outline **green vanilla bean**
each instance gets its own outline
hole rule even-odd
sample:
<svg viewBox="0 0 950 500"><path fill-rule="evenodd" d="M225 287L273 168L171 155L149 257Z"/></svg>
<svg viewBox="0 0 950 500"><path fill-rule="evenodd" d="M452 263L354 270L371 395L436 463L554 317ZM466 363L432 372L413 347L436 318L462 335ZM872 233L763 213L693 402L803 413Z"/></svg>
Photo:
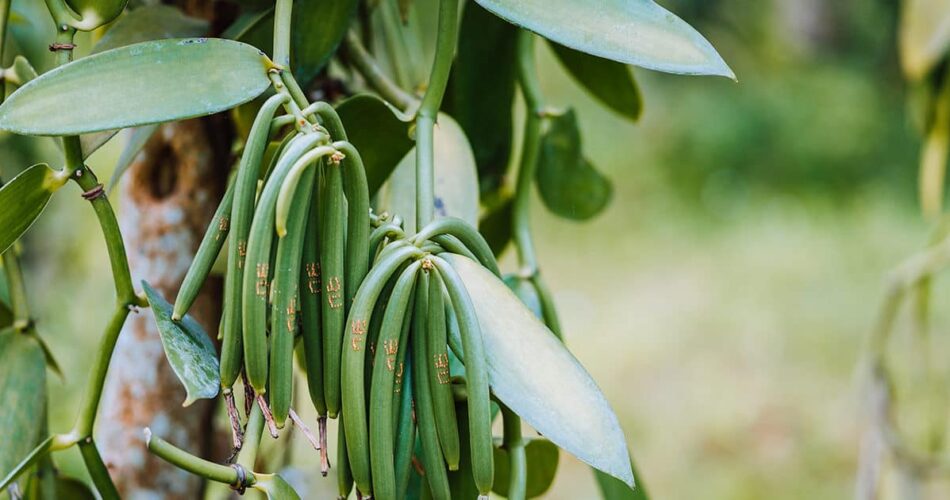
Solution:
<svg viewBox="0 0 950 500"><path fill-rule="evenodd" d="M500 277L500 272L495 258L488 244L484 238L478 231L463 220L455 217L442 217L424 226L413 238L413 242L417 244L421 243L440 235L449 235L459 240L476 258L482 265Z"/></svg>
<svg viewBox="0 0 950 500"><path fill-rule="evenodd" d="M347 319L343 347L341 374L342 386L343 421L345 425L348 454L353 477L358 489L364 496L372 494L372 487L369 454L369 443L366 412L365 381L365 363L367 347L367 335L373 309L386 283L399 267L408 260L419 258L423 252L412 246L406 246L386 255L371 271L357 293Z"/></svg>
<svg viewBox="0 0 950 500"><path fill-rule="evenodd" d="M232 178L214 214L179 290L173 309L172 320L182 319L197 297L204 283L211 271L212 267L227 239L229 233L235 183Z"/></svg>
<svg viewBox="0 0 950 500"><path fill-rule="evenodd" d="M441 448L449 469L453 471L458 470L460 461L459 431L456 419L455 403L452 394L447 345L447 335L443 293L443 283L438 271L429 272L429 289L428 296L429 304L427 309L428 319L425 342L428 367L428 382L431 394L433 412Z"/></svg>
<svg viewBox="0 0 950 500"><path fill-rule="evenodd" d="M373 490L376 499L391 500L397 498L394 463L394 445L395 441L393 416L394 381L400 369L398 362L399 342L421 262L417 261L408 266L400 275L395 285L383 315L382 326L376 345L374 365L370 387L369 420L369 441Z"/></svg>

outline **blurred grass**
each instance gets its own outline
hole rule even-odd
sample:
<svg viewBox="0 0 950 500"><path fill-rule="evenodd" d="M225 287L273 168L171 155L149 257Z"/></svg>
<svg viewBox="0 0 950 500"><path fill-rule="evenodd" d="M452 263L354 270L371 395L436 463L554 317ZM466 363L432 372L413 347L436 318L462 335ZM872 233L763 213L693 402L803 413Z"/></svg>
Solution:
<svg viewBox="0 0 950 500"><path fill-rule="evenodd" d="M860 412L854 368L882 295L885 272L927 242L929 229L913 206L917 140L904 108L904 94L893 53L893 4L885 2L805 2L796 8L769 1L751 6L738 0L697 1L677 0L667 4L706 32L740 76L738 84L719 79L678 77L635 70L647 104L642 122L632 125L596 104L560 72L548 51L541 53L544 88L551 104L578 108L587 156L615 182L614 200L606 213L589 223L577 224L553 217L535 202L534 220L541 263L560 310L568 344L600 384L619 415L643 477L655 498L830 499L850 496L858 447ZM71 426L96 340L110 308L112 291L105 251L92 214L71 184L57 197L25 241L30 299L68 379L50 381L52 430L61 431ZM562 453L562 469L548 499L589 498L596 485L588 469ZM0 168L5 178L37 158L57 157L45 139L41 150L3 149L7 160ZM102 179L107 179L118 148L113 144L90 161ZM818 29L803 29L794 9L819 11ZM68 472L76 472L77 456L70 452L56 457ZM294 448L298 457L314 457L299 439ZM321 492L335 489L333 477L318 483Z"/></svg>

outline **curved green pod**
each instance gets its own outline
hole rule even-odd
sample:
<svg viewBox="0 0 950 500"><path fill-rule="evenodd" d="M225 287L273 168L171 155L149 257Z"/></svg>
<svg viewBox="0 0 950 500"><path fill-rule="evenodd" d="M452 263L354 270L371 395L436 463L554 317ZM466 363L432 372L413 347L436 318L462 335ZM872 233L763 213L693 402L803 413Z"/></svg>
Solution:
<svg viewBox="0 0 950 500"><path fill-rule="evenodd" d="M407 314L421 262L417 261L408 266L400 275L395 285L383 315L382 326L376 343L374 367L370 386L369 421L369 438L371 473L374 497L381 500L396 500L397 496L394 463L394 445L395 441L393 415L394 383L397 373L401 373L398 361L401 335Z"/></svg>
<svg viewBox="0 0 950 500"><path fill-rule="evenodd" d="M345 319L344 297L343 293L344 277L345 226L342 175L339 164L329 162L324 167L324 176L325 180L320 196L322 206L320 219L322 223L320 262L322 277L322 316L324 387L324 395L328 415L334 419L340 411L340 356L342 351L343 331Z"/></svg>
<svg viewBox="0 0 950 500"><path fill-rule="evenodd" d="M177 320L183 318L198 295L214 264L228 236L230 228L231 211L233 202L235 182L232 178L210 222L192 262L185 276L177 294L173 309L172 319Z"/></svg>
<svg viewBox="0 0 950 500"><path fill-rule="evenodd" d="M220 371L222 389L229 390L233 386L243 367L242 308L242 295L244 268L248 236L250 232L257 193L257 188L261 165L268 140L270 122L279 107L287 100L286 96L278 94L267 99L261 108L252 125L234 180L234 197L232 203L230 221L230 233L231 243L228 248L227 268L223 298L223 307L221 321L221 334L222 338Z"/></svg>
<svg viewBox="0 0 950 500"><path fill-rule="evenodd" d="M286 233L278 239L273 284L270 341L269 400L273 417L278 428L282 428L288 416L292 399L293 381L293 360L294 338L297 330L298 288L307 217L310 212L310 205L314 173L314 169L308 168L302 174L299 180L299 187L294 191L286 226Z"/></svg>
<svg viewBox="0 0 950 500"><path fill-rule="evenodd" d="M367 347L366 339L374 306L387 282L396 270L407 260L421 256L421 251L410 245L390 254L378 263L367 276L357 293L347 319L343 348L341 372L342 385L345 389L342 393L342 418L346 427L348 454L354 480L359 490L364 495L372 495L372 490L366 410L365 383L365 363Z"/></svg>
<svg viewBox="0 0 950 500"><path fill-rule="evenodd" d="M242 323L244 347L245 369L250 385L259 395L266 391L268 367L268 355L266 331L267 309L270 292L270 281L273 274L271 267L271 250L274 234L274 215L276 199L283 177L305 154L326 137L321 134L308 134L300 136L292 141L278 162L272 175L261 193L251 226L247 246L246 267L250 272L244 272L242 290Z"/></svg>
<svg viewBox="0 0 950 500"><path fill-rule="evenodd" d="M445 461L439 440L433 405L432 394L428 380L431 367L427 361L427 350L429 293L429 282L432 273L428 272L421 275L417 288L413 316L411 339L413 360L413 385L415 400L415 412L422 449L422 461L425 472L424 476L434 500L447 500L451 498Z"/></svg>
<svg viewBox="0 0 950 500"><path fill-rule="evenodd" d="M500 272L493 253L489 245L477 230L463 220L455 217L442 217L433 221L420 230L413 239L417 244L441 235L450 235L456 238L475 255L478 261L500 278Z"/></svg>
<svg viewBox="0 0 950 500"><path fill-rule="evenodd" d="M300 296L301 331L308 389L311 401L320 417L326 416L327 410L324 393L323 352L323 342L321 318L320 229L319 205L320 181L318 171L314 174L313 195L310 204L301 260L299 292Z"/></svg>
<svg viewBox="0 0 950 500"><path fill-rule="evenodd" d="M491 489L494 473L493 461L490 400L487 365L481 330L472 301L459 274L442 257L434 256L431 259L441 274L452 303L461 332L462 350L461 356L466 368L466 389L468 396L468 409L471 456L475 483L481 495L487 495Z"/></svg>
<svg viewBox="0 0 950 500"><path fill-rule="evenodd" d="M459 431L456 419L455 404L451 387L451 375L449 369L449 357L447 347L447 333L443 294L443 283L439 272L429 272L428 310L428 325L426 329L426 349L428 368L428 382L431 392L433 412L443 455L450 471L458 470L460 458Z"/></svg>

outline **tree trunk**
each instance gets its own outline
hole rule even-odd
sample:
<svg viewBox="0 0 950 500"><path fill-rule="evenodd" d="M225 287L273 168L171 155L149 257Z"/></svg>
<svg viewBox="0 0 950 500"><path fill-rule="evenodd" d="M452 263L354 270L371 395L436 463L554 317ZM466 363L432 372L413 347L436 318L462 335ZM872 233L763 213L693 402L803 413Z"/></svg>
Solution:
<svg viewBox="0 0 950 500"><path fill-rule="evenodd" d="M218 131L205 119L163 125L150 140L121 183L120 222L127 248L134 281L146 280L172 302L221 196L229 162L227 143ZM146 309L130 317L118 341L104 394L98 436L108 466L123 498L195 498L202 485L201 480L150 455L143 445L142 429L149 426L156 435L201 456L209 456L211 449L213 402L200 401L187 408L180 406L186 394L165 358L161 341L151 312ZM220 310L221 279L211 276L190 312L210 334L216 333Z"/></svg>

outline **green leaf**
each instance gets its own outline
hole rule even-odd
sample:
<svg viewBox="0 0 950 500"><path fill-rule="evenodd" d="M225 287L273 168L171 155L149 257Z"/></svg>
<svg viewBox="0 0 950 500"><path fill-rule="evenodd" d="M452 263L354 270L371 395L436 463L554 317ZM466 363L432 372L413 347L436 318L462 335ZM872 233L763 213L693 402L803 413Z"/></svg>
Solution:
<svg viewBox="0 0 950 500"><path fill-rule="evenodd" d="M40 347L32 336L16 332L11 327L0 331L0 399L3 403L0 407L0 429L4 430L0 436L0 477L5 477L25 458L40 440L42 427L40 420L43 416L46 399L46 371L44 355Z"/></svg>
<svg viewBox="0 0 950 500"><path fill-rule="evenodd" d="M489 381L494 395L547 439L584 462L617 478L632 486L634 481L625 439L616 416L595 382L568 350L500 280L476 262L458 255L443 254L464 281L473 302L482 332L488 363Z"/></svg>
<svg viewBox="0 0 950 500"><path fill-rule="evenodd" d="M257 481L253 486L253 488L263 492L269 500L298 500L300 498L296 492L280 475L274 474L256 474Z"/></svg>
<svg viewBox="0 0 950 500"><path fill-rule="evenodd" d="M55 172L45 164L39 164L29 167L0 188L0 218L0 253L4 252L30 227L46 206L53 192L62 185L55 177Z"/></svg>
<svg viewBox="0 0 950 500"><path fill-rule="evenodd" d="M152 40L197 37L207 33L210 24L205 20L188 16L176 7L158 4L159 5L147 5L133 10L115 22L95 45L92 52L93 54L128 45Z"/></svg>
<svg viewBox="0 0 950 500"><path fill-rule="evenodd" d="M414 144L408 133L408 125L401 113L383 100L373 94L359 94L348 99L337 105L337 111L347 132L348 139L359 151L365 167L370 195L375 194L392 173L396 166L412 148Z"/></svg>
<svg viewBox="0 0 950 500"><path fill-rule="evenodd" d="M301 85L305 86L314 79L327 63L336 50L354 18L359 0L299 0L294 3L293 29L291 31L292 52L292 68L295 76Z"/></svg>
<svg viewBox="0 0 950 500"><path fill-rule="evenodd" d="M482 193L496 190L503 182L503 178L508 168L512 149L512 112L516 80L515 47L517 29L472 2L465 4L460 29L459 44L447 96L446 111L454 117L470 140L475 156Z"/></svg>
<svg viewBox="0 0 950 500"><path fill-rule="evenodd" d="M902 9L899 30L899 50L903 71L912 80L921 80L950 52L950 5L944 0L905 0L901 3Z"/></svg>
<svg viewBox="0 0 950 500"><path fill-rule="evenodd" d="M640 476L631 458L631 472L635 479L636 486L632 488L623 482L609 475L594 469L596 479L604 500L649 500L649 496L644 486Z"/></svg>
<svg viewBox="0 0 950 500"><path fill-rule="evenodd" d="M40 478L35 475L31 478L30 488L24 498L39 499L49 498L75 500L94 500L97 498L88 485L81 481L71 477L58 475L55 469L50 468L43 471L46 474L57 474L52 479L47 482L45 478ZM47 485L51 486L54 490L52 493L45 491Z"/></svg>
<svg viewBox="0 0 950 500"><path fill-rule="evenodd" d="M670 73L724 76L735 79L734 74L709 42L699 33L685 22L651 0L602 0L593 4L587 0L476 0L479 4L507 21L539 34L553 41L580 51L619 62Z"/></svg>
<svg viewBox="0 0 950 500"><path fill-rule="evenodd" d="M553 42L549 44L560 62L576 81L582 85L586 90L603 104L622 115L634 121L640 118L642 110L642 101L639 89L628 67L624 64L584 53Z"/></svg>
<svg viewBox="0 0 950 500"><path fill-rule="evenodd" d="M539 319L543 320L543 307L538 293L534 285L531 280L517 275L513 275L504 276L504 283L533 314Z"/></svg>
<svg viewBox="0 0 950 500"><path fill-rule="evenodd" d="M603 210L611 200L613 191L610 181L596 170L582 155L580 135L575 113L572 109L565 113L551 119L550 126L542 138L538 166L536 174L537 185L543 201L548 209L559 216L576 220L584 220L592 218Z"/></svg>
<svg viewBox="0 0 950 500"><path fill-rule="evenodd" d="M506 196L504 199L497 203L489 205L487 212L483 215L479 222L478 230L485 238L495 256L499 257L507 247L512 238L512 220L513 196Z"/></svg>
<svg viewBox="0 0 950 500"><path fill-rule="evenodd" d="M14 92L0 107L0 129L27 135L73 135L190 118L212 114L251 100L269 87L270 81L267 75L271 62L254 47L230 40L197 38L151 41L122 47L87 57L45 73Z"/></svg>
<svg viewBox="0 0 950 500"><path fill-rule="evenodd" d="M172 305L146 282L142 281L142 285L154 314L166 356L175 373L186 389L188 395L182 406L187 406L199 399L211 399L217 396L220 387L219 376L219 365L214 345L199 323L187 315L179 321L172 321Z"/></svg>
<svg viewBox="0 0 950 500"><path fill-rule="evenodd" d="M471 147L461 127L448 115L440 112L434 134L434 166L435 216L452 216L462 218L474 227L478 225L479 198L477 170ZM403 217L406 231L415 232L415 149L412 149L399 163L389 180L379 192L378 212L386 211Z"/></svg>
<svg viewBox="0 0 950 500"><path fill-rule="evenodd" d="M467 402L458 400L455 405L459 436L460 453L459 468L455 471L448 471L450 490L454 498L463 499L472 499L479 498L479 491L474 481L473 468L471 457L468 411ZM495 466L496 472L498 466L496 461ZM421 486L425 487L425 482Z"/></svg>
<svg viewBox="0 0 950 500"><path fill-rule="evenodd" d="M10 69L19 85L22 85L38 77L38 73L36 71L26 58L21 55L16 55L14 61Z"/></svg>
<svg viewBox="0 0 950 500"><path fill-rule="evenodd" d="M528 440L525 449L527 467L526 488L526 498L532 498L541 496L549 489L555 477L559 459L558 447L545 438L536 438ZM509 464L507 451L502 448L494 448L495 475L492 490L502 496L508 497L509 481Z"/></svg>

